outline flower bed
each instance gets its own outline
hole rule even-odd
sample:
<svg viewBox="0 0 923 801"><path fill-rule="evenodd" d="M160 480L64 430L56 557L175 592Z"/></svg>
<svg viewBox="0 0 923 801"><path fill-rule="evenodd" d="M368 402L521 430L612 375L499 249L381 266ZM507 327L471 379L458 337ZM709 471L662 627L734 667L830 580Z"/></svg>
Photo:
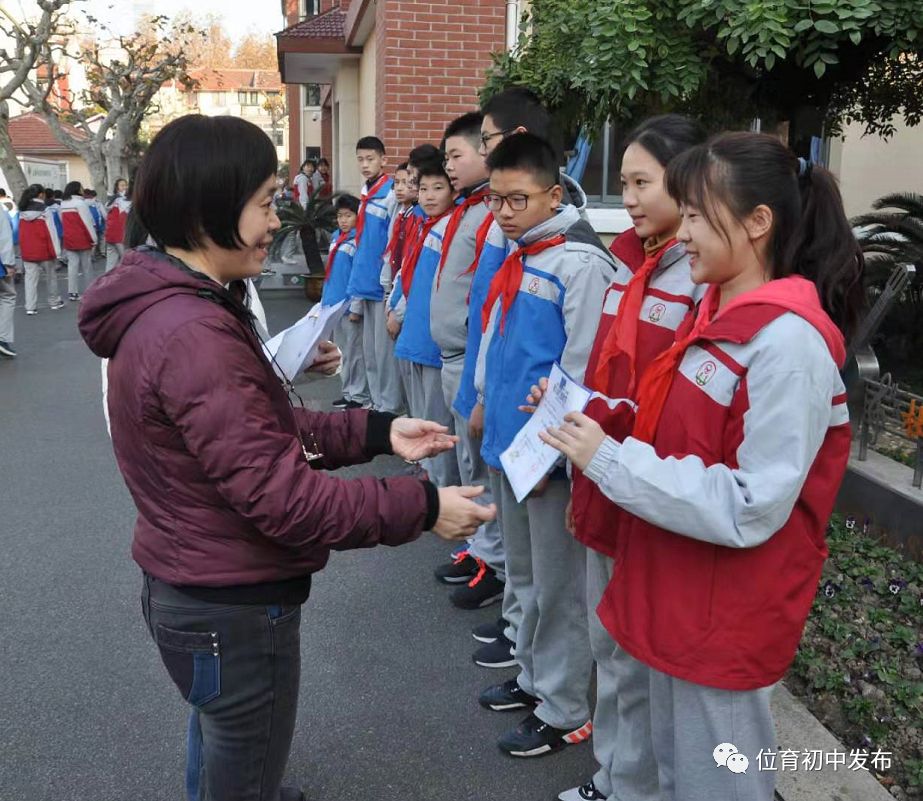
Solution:
<svg viewBox="0 0 923 801"><path fill-rule="evenodd" d="M877 749L893 754L892 767L877 777L897 798L923 800L923 565L865 536L853 521L835 517L830 522L827 539L830 552L796 660L784 682L848 748Z"/></svg>

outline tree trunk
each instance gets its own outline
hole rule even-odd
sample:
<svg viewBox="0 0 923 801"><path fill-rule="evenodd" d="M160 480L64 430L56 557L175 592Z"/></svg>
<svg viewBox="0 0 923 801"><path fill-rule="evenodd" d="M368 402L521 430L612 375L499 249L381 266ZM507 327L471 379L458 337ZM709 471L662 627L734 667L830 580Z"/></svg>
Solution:
<svg viewBox="0 0 923 801"><path fill-rule="evenodd" d="M7 101L0 101L0 168L9 183L8 190L12 198L17 201L27 187L28 183L23 169L14 152L8 130L9 114Z"/></svg>
<svg viewBox="0 0 923 801"><path fill-rule="evenodd" d="M325 265L324 261L321 257L315 229L308 226L303 226L299 232L307 264L308 272L314 275L323 274L325 270Z"/></svg>

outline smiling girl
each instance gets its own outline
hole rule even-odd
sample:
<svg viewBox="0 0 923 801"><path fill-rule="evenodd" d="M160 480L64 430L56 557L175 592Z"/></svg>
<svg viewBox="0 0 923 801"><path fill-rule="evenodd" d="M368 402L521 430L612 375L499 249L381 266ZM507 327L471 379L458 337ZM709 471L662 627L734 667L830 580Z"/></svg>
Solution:
<svg viewBox="0 0 923 801"><path fill-rule="evenodd" d="M863 261L831 174L796 158L774 137L747 133L724 134L679 156L667 168L667 189L684 210L678 237L689 253L693 280L709 286L694 322L688 321L675 344L655 360L639 382L637 415L632 435L619 442L586 415L570 415L565 426L542 435L627 513L620 525L613 576L597 612L618 645L645 668L654 764L636 766L659 784L662 798L689 801L738 798L767 801L773 797L774 773L755 769L758 752L775 749L770 694L793 660L827 552L823 534L849 457L850 434L845 392L839 373L845 354L843 333L851 331L861 306ZM729 742L751 761L746 773L714 767L713 750Z"/></svg>

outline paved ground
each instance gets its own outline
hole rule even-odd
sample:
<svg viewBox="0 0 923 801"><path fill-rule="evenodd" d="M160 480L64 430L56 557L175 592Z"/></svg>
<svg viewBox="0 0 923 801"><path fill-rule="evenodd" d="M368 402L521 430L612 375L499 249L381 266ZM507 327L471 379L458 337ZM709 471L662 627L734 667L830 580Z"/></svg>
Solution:
<svg viewBox="0 0 923 801"><path fill-rule="evenodd" d="M140 617L140 574L129 553L134 510L111 454L100 405L99 364L78 337L73 303L65 309L29 318L16 309L17 361L0 361L0 627L3 643L0 661L0 801L181 801L185 708L161 665ZM540 760L519 762L504 757L495 746L495 738L519 719L481 710L475 694L489 682L512 677L512 671L488 671L471 664L470 626L492 618L498 608L476 613L454 610L430 571L447 553L446 545L430 536L403 548L334 554L304 610L301 708L290 764L291 779L305 786L310 801L543 801L589 777L593 758L586 744ZM265 299L273 332L302 315L305 303L289 294ZM321 404L337 396L337 380L305 386L306 396ZM352 472L399 470L395 460L382 459Z"/></svg>

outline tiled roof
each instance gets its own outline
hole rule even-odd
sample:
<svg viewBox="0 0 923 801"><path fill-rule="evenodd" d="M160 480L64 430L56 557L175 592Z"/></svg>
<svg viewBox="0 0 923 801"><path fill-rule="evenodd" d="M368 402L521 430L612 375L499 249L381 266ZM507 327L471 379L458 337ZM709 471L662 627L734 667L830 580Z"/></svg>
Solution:
<svg viewBox="0 0 923 801"><path fill-rule="evenodd" d="M195 91L209 92L228 91L235 91L244 89L281 90L282 85L279 73L269 70L234 69L205 69L190 71L190 76L198 81L198 86Z"/></svg>
<svg viewBox="0 0 923 801"><path fill-rule="evenodd" d="M70 154L75 152L69 147L59 141L55 136L46 120L39 114L32 112L15 117L10 118L8 129L14 151L20 155L61 154ZM76 138L84 139L88 137L85 132L66 123L62 123L63 127Z"/></svg>
<svg viewBox="0 0 923 801"><path fill-rule="evenodd" d="M319 15L310 17L283 30L279 36L313 39L325 39L344 40L346 32L345 27L346 13L339 7L334 7Z"/></svg>

